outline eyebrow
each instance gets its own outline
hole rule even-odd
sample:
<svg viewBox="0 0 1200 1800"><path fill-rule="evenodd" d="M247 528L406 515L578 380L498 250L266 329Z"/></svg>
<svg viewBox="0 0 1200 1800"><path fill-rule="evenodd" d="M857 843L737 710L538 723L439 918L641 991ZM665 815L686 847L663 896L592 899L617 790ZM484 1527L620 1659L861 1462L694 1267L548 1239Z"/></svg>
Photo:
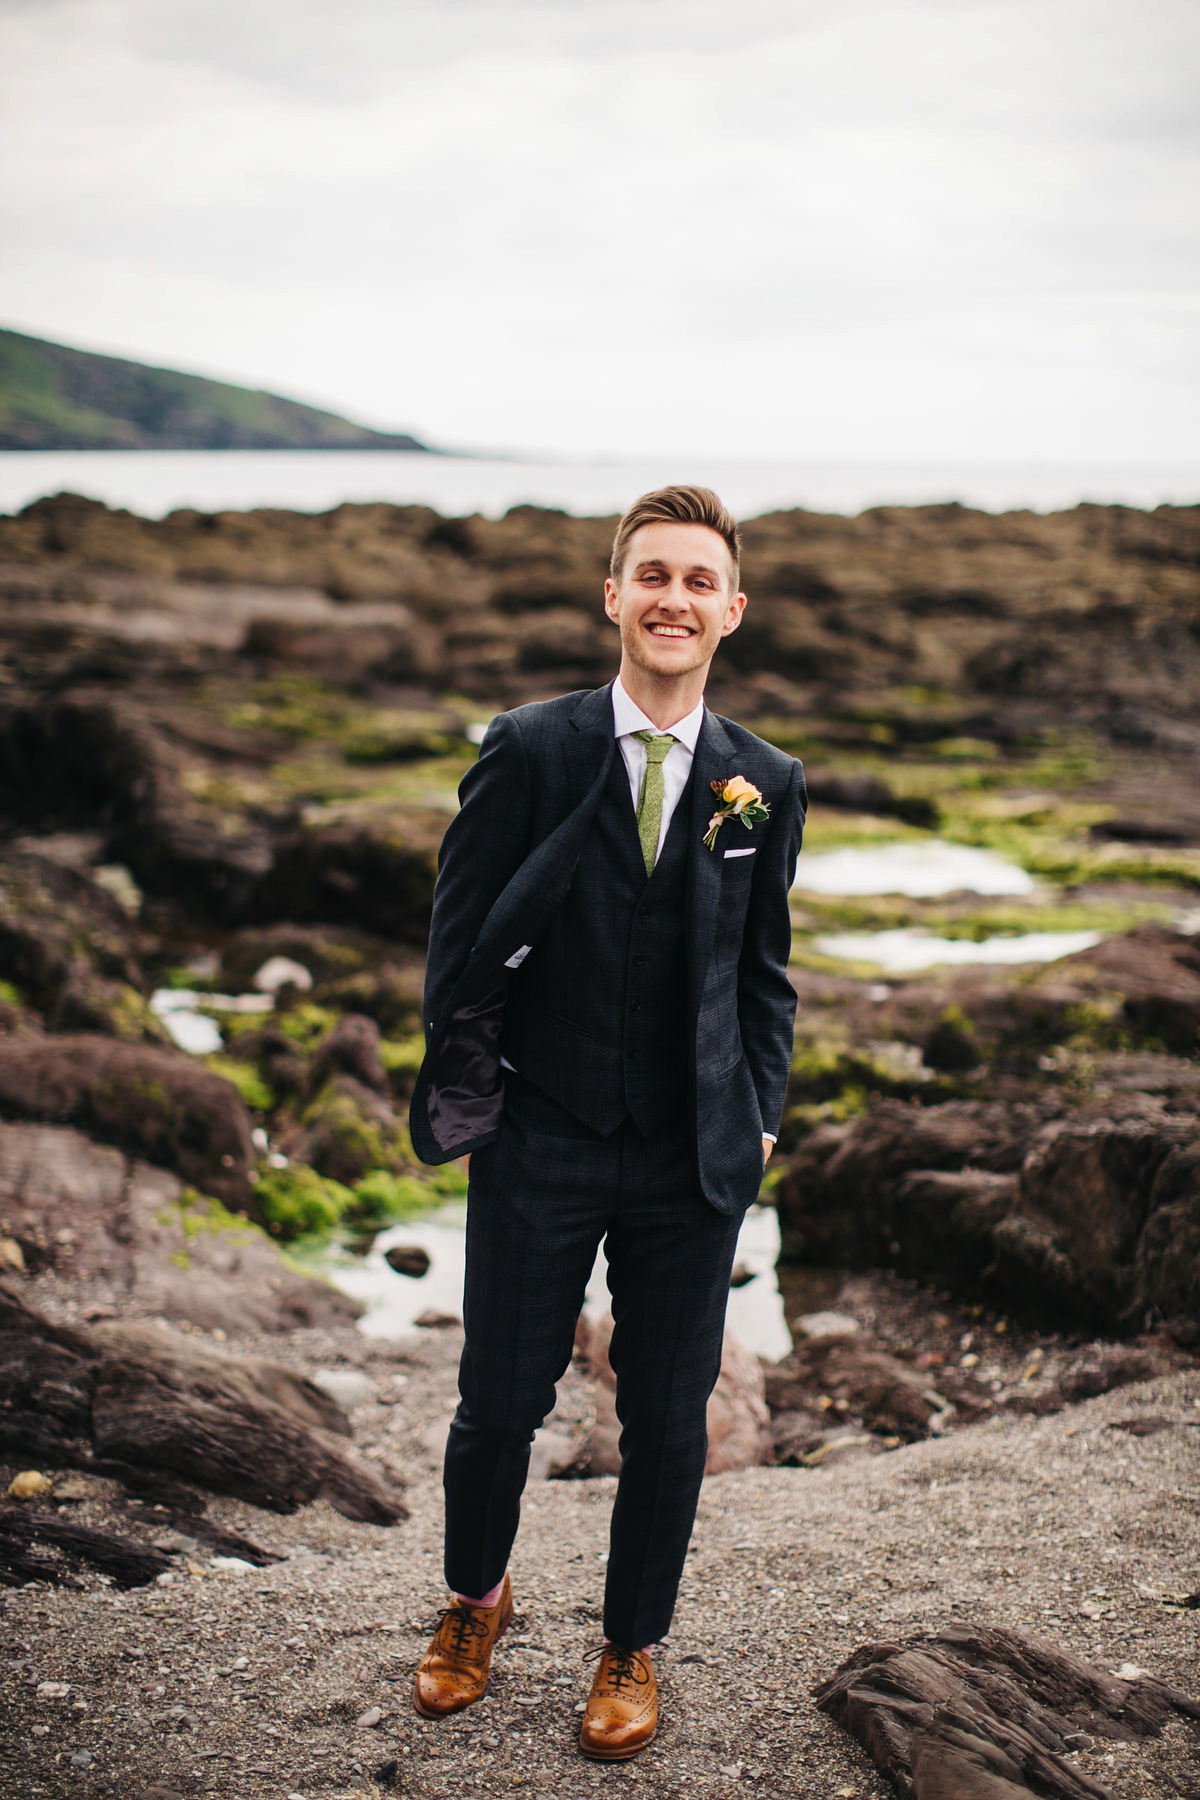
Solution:
<svg viewBox="0 0 1200 1800"><path fill-rule="evenodd" d="M666 570L668 566L664 559L654 558L645 558L635 564L635 574L652 569L661 569ZM721 572L712 566L697 563L687 567L685 573L689 575L696 574L703 574L719 578Z"/></svg>

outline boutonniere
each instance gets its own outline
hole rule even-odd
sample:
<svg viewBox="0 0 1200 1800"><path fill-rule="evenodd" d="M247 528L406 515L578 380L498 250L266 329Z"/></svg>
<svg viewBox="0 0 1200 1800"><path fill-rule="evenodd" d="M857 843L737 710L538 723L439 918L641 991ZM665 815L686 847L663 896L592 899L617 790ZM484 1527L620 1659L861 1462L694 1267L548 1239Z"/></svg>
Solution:
<svg viewBox="0 0 1200 1800"><path fill-rule="evenodd" d="M727 818L738 818L747 830L751 830L754 824L768 819L771 805L764 801L760 790L739 774L710 783L712 791L718 795L720 803L709 822L703 841L709 851L715 851L718 831Z"/></svg>

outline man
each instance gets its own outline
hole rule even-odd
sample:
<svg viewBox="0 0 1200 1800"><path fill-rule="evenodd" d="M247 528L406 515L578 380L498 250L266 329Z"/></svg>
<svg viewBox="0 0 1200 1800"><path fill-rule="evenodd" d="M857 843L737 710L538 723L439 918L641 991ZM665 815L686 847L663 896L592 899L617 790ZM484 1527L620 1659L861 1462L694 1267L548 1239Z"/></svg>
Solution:
<svg viewBox="0 0 1200 1800"><path fill-rule="evenodd" d="M454 1598L416 1675L414 1705L426 1717L454 1712L483 1695L494 1645L513 1613L509 1564L533 1432L552 1408L599 1241L606 1244L622 1463L612 1518L602 1646L579 1740L586 1755L608 1761L636 1755L658 1728L652 1651L669 1628L704 1469L706 1403L718 1376L730 1271L741 1217L754 1198L779 1125L791 1055L796 996L786 976L790 945L788 899L806 808L800 763L704 708L702 694L715 649L742 621L737 525L710 490L678 486L642 496L619 523L604 603L621 636L620 674L607 687L517 708L492 720L444 841L434 902L426 987L427 1050L411 1108L413 1145L426 1162L471 1153L460 1399L445 1454L446 1576Z"/></svg>

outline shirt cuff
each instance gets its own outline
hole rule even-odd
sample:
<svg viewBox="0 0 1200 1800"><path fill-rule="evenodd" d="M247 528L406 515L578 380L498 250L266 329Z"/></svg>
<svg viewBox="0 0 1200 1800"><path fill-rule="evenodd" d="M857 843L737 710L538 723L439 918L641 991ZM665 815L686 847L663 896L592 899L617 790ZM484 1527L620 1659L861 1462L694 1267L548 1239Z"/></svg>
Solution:
<svg viewBox="0 0 1200 1800"><path fill-rule="evenodd" d="M778 1141L777 1134L768 1133L762 1132L762 1137L768 1141L774 1143Z"/></svg>

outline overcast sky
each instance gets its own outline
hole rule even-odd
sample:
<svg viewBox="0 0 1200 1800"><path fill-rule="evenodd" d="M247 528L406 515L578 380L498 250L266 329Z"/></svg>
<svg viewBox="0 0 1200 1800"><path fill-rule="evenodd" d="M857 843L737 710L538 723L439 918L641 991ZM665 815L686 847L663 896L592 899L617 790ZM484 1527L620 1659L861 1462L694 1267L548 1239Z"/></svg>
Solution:
<svg viewBox="0 0 1200 1800"><path fill-rule="evenodd" d="M272 388L441 443L589 454L693 450L747 457L1180 461L1200 454L1200 7L1195 0L0 0L0 323L73 343Z"/></svg>

